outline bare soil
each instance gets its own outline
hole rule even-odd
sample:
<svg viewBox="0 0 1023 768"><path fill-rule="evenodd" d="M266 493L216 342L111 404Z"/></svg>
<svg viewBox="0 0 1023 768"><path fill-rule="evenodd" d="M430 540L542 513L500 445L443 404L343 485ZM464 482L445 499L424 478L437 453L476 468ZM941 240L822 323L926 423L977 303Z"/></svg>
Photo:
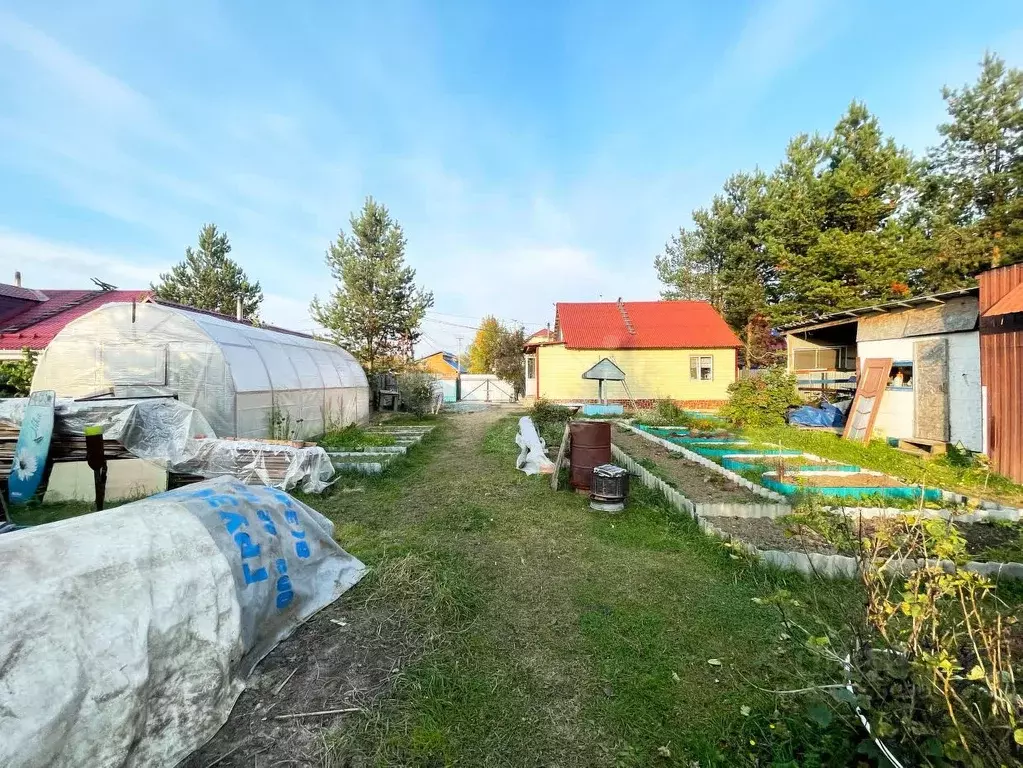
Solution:
<svg viewBox="0 0 1023 768"><path fill-rule="evenodd" d="M345 596L313 617L277 647L257 667L223 727L214 738L182 764L182 768L205 768L212 764L224 768L267 768L274 765L319 766L322 749L318 734L322 729L340 725L350 713L277 719L287 715L350 708L366 708L389 687L389 681L416 652L401 622L390 619L394 609L388 606L364 607L362 601Z"/></svg>
<svg viewBox="0 0 1023 768"><path fill-rule="evenodd" d="M695 503L720 503L724 502L747 503L759 503L764 499L735 484L722 475L686 459L679 453L671 451L629 431L618 428L613 435L613 443L637 461L644 459L652 461L665 481Z"/></svg>
<svg viewBox="0 0 1023 768"><path fill-rule="evenodd" d="M762 549L853 555L857 554L853 550L835 547L810 528L783 520L761 518L707 517L708 521L721 530ZM1004 556L990 557L988 551L1002 547L1009 547L1018 541L1023 525L1008 526L984 523L954 523L956 528L966 541L966 551L971 558L976 560L1021 561L1023 555L1014 555L1008 550ZM852 534L856 538L873 536L883 518L870 518L850 521Z"/></svg>
<svg viewBox="0 0 1023 768"><path fill-rule="evenodd" d="M831 470L840 465L833 463L825 462L800 456L772 456L760 455L747 458L735 457L738 461L767 467L772 470L776 469L780 463L788 471L798 470L825 471Z"/></svg>
<svg viewBox="0 0 1023 768"><path fill-rule="evenodd" d="M717 528L735 537L766 550L817 552L827 554L839 554L838 550L830 545L823 537L804 526L792 526L774 519L762 518L708 517L707 520Z"/></svg>
<svg viewBox="0 0 1023 768"><path fill-rule="evenodd" d="M809 487L875 487L896 488L907 487L902 483L883 475L874 475L863 473L843 473L831 475L807 475L791 474L782 478L782 482L794 484L803 484Z"/></svg>

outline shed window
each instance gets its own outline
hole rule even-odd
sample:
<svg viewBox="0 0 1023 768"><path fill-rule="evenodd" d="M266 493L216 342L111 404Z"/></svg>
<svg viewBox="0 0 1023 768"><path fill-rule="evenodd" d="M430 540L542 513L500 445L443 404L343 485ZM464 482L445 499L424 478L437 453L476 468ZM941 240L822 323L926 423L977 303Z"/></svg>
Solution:
<svg viewBox="0 0 1023 768"><path fill-rule="evenodd" d="M531 355L526 357L526 379L535 379L535 357Z"/></svg>
<svg viewBox="0 0 1023 768"><path fill-rule="evenodd" d="M690 356L690 379L708 381L713 380L713 356Z"/></svg>
<svg viewBox="0 0 1023 768"><path fill-rule="evenodd" d="M889 374L887 388L890 389L913 389L913 361L893 361Z"/></svg>

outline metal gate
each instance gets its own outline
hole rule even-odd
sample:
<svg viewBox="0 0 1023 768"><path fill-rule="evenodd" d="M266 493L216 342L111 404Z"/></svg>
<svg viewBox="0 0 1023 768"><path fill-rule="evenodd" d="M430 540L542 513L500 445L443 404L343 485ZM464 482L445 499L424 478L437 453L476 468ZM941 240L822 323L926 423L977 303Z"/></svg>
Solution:
<svg viewBox="0 0 1023 768"><path fill-rule="evenodd" d="M515 402L514 385L492 374L468 374L461 376L461 389L460 400L478 402Z"/></svg>

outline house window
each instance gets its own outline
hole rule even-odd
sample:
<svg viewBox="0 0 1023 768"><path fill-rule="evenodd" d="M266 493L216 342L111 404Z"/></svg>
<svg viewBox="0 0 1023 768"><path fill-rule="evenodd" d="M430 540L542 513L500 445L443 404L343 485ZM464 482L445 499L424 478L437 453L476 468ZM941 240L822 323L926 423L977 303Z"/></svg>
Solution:
<svg viewBox="0 0 1023 768"><path fill-rule="evenodd" d="M526 379L535 379L535 356L526 356Z"/></svg>
<svg viewBox="0 0 1023 768"><path fill-rule="evenodd" d="M713 360L712 356L690 356L690 380L697 380L708 381L713 380Z"/></svg>

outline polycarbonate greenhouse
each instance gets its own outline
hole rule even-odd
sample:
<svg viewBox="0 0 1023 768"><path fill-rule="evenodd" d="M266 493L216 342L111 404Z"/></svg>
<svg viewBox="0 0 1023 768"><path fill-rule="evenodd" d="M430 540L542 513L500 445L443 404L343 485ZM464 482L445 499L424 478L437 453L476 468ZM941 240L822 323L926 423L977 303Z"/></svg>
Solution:
<svg viewBox="0 0 1023 768"><path fill-rule="evenodd" d="M32 390L54 390L58 396L83 397L112 387L117 397L171 394L202 412L218 436L307 438L323 433L327 426L366 422L369 415L369 388L365 373L355 358L341 347L301 334L251 325L222 316L154 303L124 304L114 302L75 319L59 332L39 360L32 383Z"/></svg>

